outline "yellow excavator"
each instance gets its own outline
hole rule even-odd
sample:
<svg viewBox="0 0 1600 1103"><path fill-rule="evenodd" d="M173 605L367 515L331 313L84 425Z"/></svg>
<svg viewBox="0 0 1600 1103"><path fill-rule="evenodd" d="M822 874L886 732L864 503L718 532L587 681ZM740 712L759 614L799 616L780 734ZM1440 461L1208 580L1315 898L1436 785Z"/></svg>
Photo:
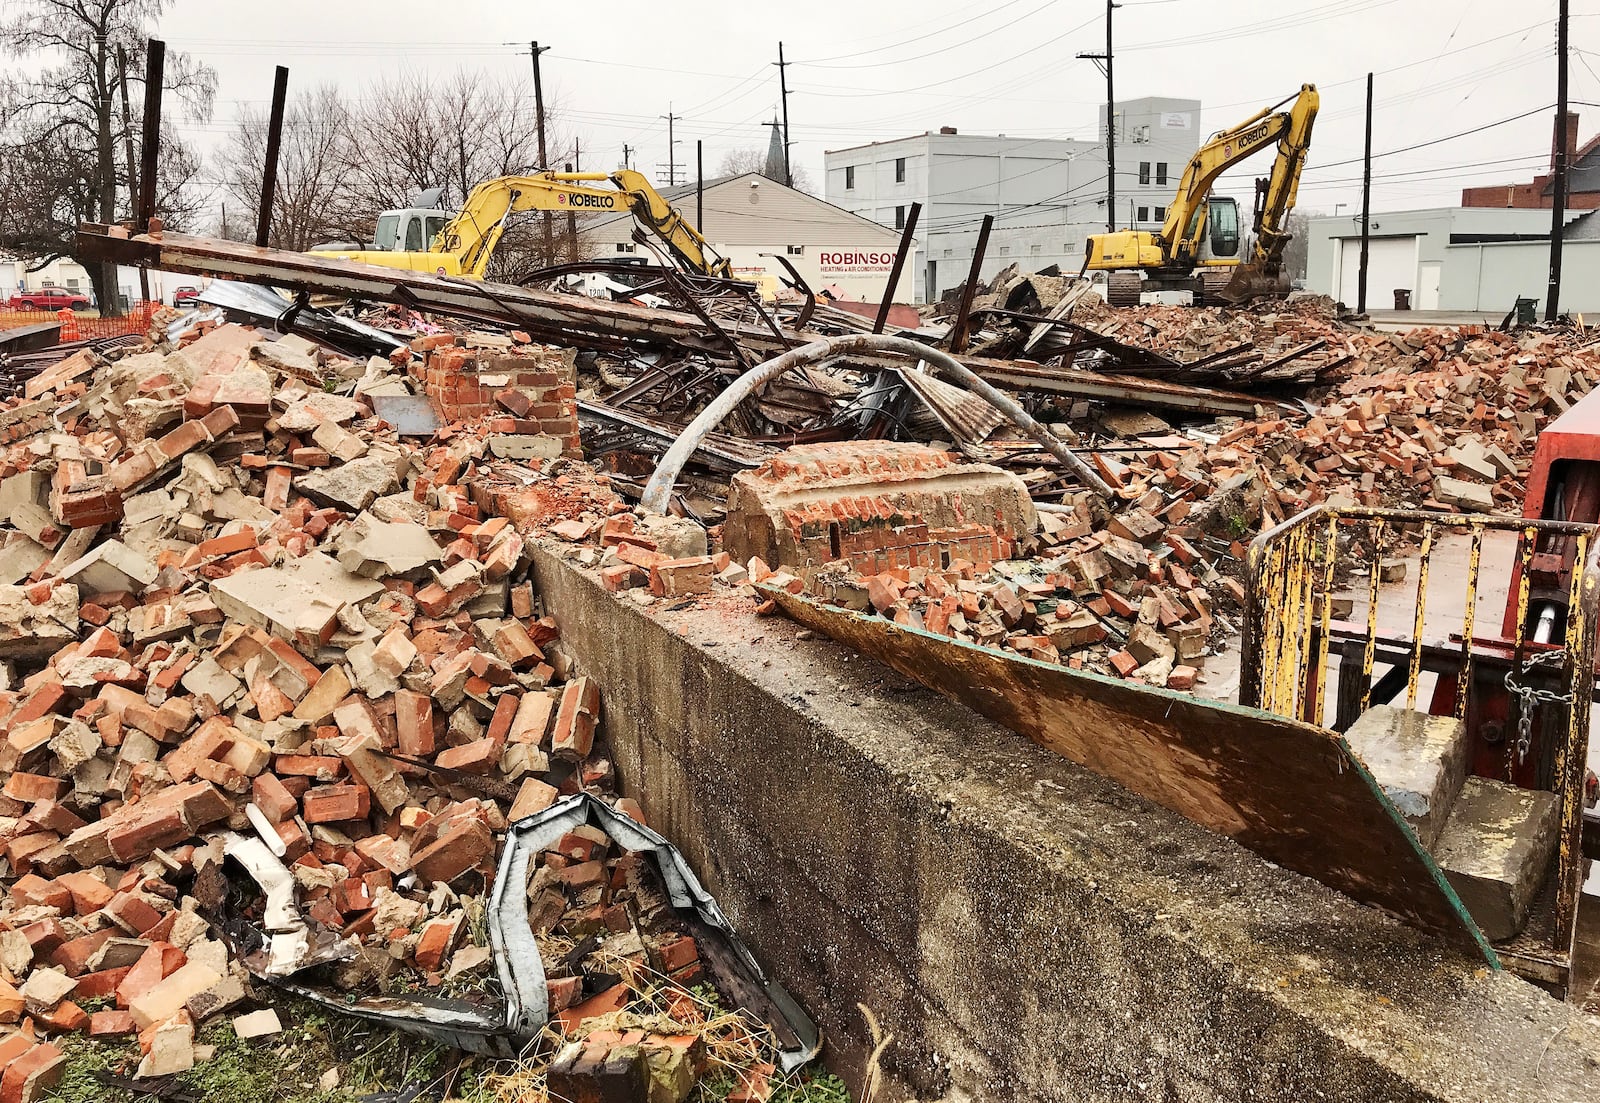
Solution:
<svg viewBox="0 0 1600 1103"><path fill-rule="evenodd" d="M730 262L716 255L700 233L637 171L622 169L609 174L552 172L495 178L477 185L456 214L426 205L381 212L378 219L373 247L318 246L312 253L366 263L482 280L511 213L533 210L560 211L587 214L627 211L662 241L678 264L692 274L732 278Z"/></svg>
<svg viewBox="0 0 1600 1103"><path fill-rule="evenodd" d="M1282 254L1289 237L1286 220L1294 204L1320 100L1315 85L1304 84L1297 95L1261 111L1237 126L1214 135L1188 162L1159 234L1137 229L1089 236L1083 271L1111 271L1108 299L1115 305L1137 305L1139 291L1192 291L1197 301L1206 296L1237 303L1261 295L1287 293L1289 280L1282 270ZM1242 261L1237 200L1209 194L1218 176L1235 164L1277 142L1277 155L1269 177L1257 181L1253 244Z"/></svg>

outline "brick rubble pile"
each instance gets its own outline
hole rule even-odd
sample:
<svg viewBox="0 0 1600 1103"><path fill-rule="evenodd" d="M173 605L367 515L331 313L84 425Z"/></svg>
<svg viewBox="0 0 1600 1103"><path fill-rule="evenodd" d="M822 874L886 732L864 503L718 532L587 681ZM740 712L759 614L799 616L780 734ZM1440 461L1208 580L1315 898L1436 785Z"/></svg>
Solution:
<svg viewBox="0 0 1600 1103"><path fill-rule="evenodd" d="M481 911L504 825L583 790L642 820L639 806L618 796L600 728L600 688L574 671L529 579L526 531L583 509L602 516L625 508L599 479L557 472L577 443L571 354L489 335L426 337L388 361L346 362L307 342L233 326L189 330L178 348L148 346L110 360L83 350L31 380L23 396L0 406L0 1072L0 1103L40 1099L63 1070L60 1034L139 1038L138 1077L178 1073L206 1057L196 1025L230 1014L241 1037L276 1030L270 1007L247 1015L252 979L211 926L227 838L258 839L293 875L296 922L367 948L334 976L355 990L402 981L423 991L495 985L488 947L475 943L469 916ZM686 984L699 980L695 941L657 920L635 929L644 885L637 858L579 830L541 858L532 888L545 935L578 941ZM368 394L408 393L407 376L465 419L422 444L373 417ZM617 985L596 986L583 953L550 964L552 1008L573 1022L618 1003ZM354 381L353 396L325 391L324 379ZM497 455L523 456L509 475Z"/></svg>

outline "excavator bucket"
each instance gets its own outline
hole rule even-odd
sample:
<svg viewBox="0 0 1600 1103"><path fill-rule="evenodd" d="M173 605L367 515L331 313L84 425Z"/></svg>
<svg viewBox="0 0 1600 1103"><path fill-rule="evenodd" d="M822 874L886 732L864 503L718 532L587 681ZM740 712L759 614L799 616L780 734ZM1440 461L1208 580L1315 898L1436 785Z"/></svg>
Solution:
<svg viewBox="0 0 1600 1103"><path fill-rule="evenodd" d="M1240 304L1259 297L1283 297L1291 290L1288 277L1281 267L1275 272L1270 272L1258 262L1251 261L1240 264L1227 284L1215 296L1222 301L1231 304Z"/></svg>

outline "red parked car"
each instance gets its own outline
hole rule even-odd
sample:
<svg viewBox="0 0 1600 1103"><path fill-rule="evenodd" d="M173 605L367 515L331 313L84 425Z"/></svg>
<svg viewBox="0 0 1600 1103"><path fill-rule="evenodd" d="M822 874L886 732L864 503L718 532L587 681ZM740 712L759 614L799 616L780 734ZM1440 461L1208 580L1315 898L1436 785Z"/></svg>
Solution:
<svg viewBox="0 0 1600 1103"><path fill-rule="evenodd" d="M173 307L192 306L198 303L200 291L198 287L185 285L177 288L173 296Z"/></svg>
<svg viewBox="0 0 1600 1103"><path fill-rule="evenodd" d="M42 311L54 312L64 308L69 308L75 311L90 309L91 303L86 295L60 287L47 286L35 290L19 292L11 297L8 303L9 308L13 310Z"/></svg>

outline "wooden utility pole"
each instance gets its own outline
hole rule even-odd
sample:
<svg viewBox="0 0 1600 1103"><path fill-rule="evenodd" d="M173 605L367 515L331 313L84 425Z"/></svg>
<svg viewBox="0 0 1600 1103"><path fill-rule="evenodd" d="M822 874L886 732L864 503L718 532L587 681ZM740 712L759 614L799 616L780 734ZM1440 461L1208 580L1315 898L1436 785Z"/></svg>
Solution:
<svg viewBox="0 0 1600 1103"><path fill-rule="evenodd" d="M782 105L783 148L785 181L786 186L793 187L793 181L790 163L790 149L788 103L788 95L786 83L786 62L784 58L783 44L780 40L778 47L778 60L776 64L780 71L780 88Z"/></svg>
<svg viewBox="0 0 1600 1103"><path fill-rule="evenodd" d="M1112 0L1106 0L1106 45L1104 54L1083 53L1076 56L1081 59L1091 60L1102 66L1107 81L1106 122L1107 189L1106 203L1108 232L1115 232L1117 223L1115 216L1115 140L1116 136L1113 67L1113 11L1118 5Z"/></svg>
<svg viewBox="0 0 1600 1103"><path fill-rule="evenodd" d="M624 155L623 164L623 169L631 169L631 155L633 151L632 147L624 142L623 151Z"/></svg>
<svg viewBox="0 0 1600 1103"><path fill-rule="evenodd" d="M675 121L682 118L674 113L669 102L669 112L662 117L668 122L668 158L666 166L668 173L668 187L675 186L676 182L675 167L675 134L674 127Z"/></svg>
<svg viewBox="0 0 1600 1103"><path fill-rule="evenodd" d="M1569 151L1568 144L1568 0L1560 0L1557 31L1557 111L1553 176L1552 221L1549 249L1549 270L1545 314L1545 322L1555 322L1560 316L1559 302L1561 285L1563 237L1567 196Z"/></svg>
<svg viewBox="0 0 1600 1103"><path fill-rule="evenodd" d="M530 54L532 62L536 108L536 121L539 162L541 171L549 171L546 141L546 119L542 95L540 55L551 47L541 47L536 40L530 42ZM554 244L551 212L545 210L542 215L544 254L546 264L554 264Z"/></svg>
<svg viewBox="0 0 1600 1103"><path fill-rule="evenodd" d="M1370 229L1372 130L1374 87L1373 73L1368 72L1366 86L1365 139L1364 148L1361 229L1361 242L1359 258L1357 313L1365 315L1367 308L1368 272Z"/></svg>
<svg viewBox="0 0 1600 1103"><path fill-rule="evenodd" d="M703 189L704 185L703 168L703 140L696 140L696 172L697 176L696 199L696 228L699 232L704 233L703 203Z"/></svg>

